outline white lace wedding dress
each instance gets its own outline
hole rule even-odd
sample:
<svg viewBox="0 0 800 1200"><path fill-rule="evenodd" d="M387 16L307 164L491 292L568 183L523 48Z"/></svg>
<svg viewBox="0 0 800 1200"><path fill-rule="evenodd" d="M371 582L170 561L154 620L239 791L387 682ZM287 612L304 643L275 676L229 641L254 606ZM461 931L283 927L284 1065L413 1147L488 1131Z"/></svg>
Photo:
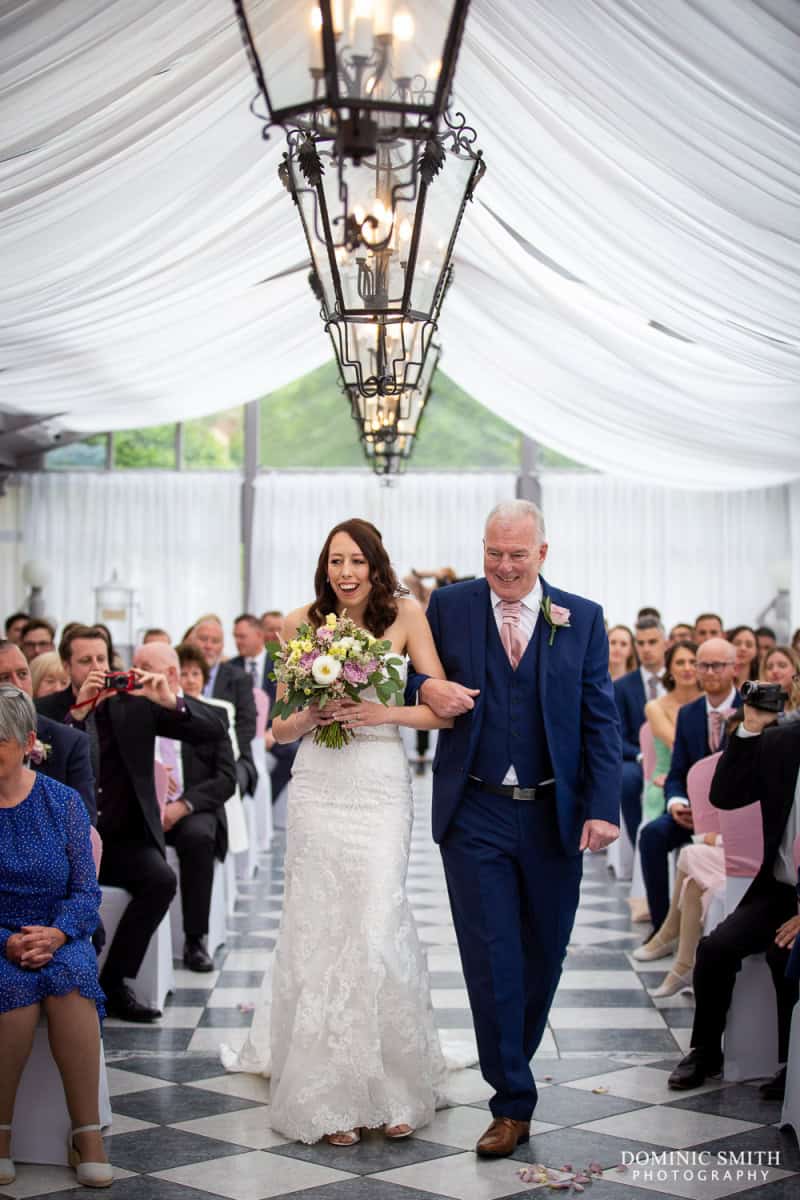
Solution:
<svg viewBox="0 0 800 1200"><path fill-rule="evenodd" d="M433 1019L427 970L405 889L413 817L410 772L397 726L360 728L349 745L337 751L313 744L313 734L305 736L294 764L289 794L284 904L278 942L246 1046L237 1054L223 1047L223 1064L229 1069L271 1076L270 1124L276 1131L309 1144L326 1134L353 1128L405 1123L417 1129L430 1121L441 1096L446 1067Z"/></svg>

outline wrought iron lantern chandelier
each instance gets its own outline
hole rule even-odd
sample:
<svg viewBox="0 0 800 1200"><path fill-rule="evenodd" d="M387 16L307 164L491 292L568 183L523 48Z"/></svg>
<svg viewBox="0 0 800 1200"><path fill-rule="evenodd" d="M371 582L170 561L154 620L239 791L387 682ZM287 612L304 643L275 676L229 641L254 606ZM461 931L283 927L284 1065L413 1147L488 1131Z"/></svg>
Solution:
<svg viewBox="0 0 800 1200"><path fill-rule="evenodd" d="M399 474L404 470L414 447L424 413L431 397L432 384L441 354L441 347L433 341L427 352L422 372L417 386L392 396L363 397L356 388L345 388L350 399L352 415L360 429L360 437L367 461L378 475Z"/></svg>
<svg viewBox="0 0 800 1200"><path fill-rule="evenodd" d="M454 245L465 208L486 168L474 134L461 113L452 118L445 112L468 5L466 0L432 4L427 0L350 0L349 4L320 0L305 34L305 55L293 51L306 6L293 2L271 8L276 15L267 30L263 4L235 0L244 38L262 97L268 105L268 124L283 123L289 144L279 174L299 210L318 286L323 315L345 383L363 397L394 395L417 386L450 276Z"/></svg>

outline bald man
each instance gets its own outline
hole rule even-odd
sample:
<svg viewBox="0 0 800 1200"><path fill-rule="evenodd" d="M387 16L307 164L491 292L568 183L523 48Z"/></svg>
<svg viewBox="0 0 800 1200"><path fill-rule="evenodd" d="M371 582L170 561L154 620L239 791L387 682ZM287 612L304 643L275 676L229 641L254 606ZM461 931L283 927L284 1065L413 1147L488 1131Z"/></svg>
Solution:
<svg viewBox="0 0 800 1200"><path fill-rule="evenodd" d="M225 803L236 789L236 769L229 737L202 745L192 745L159 735L155 745L155 758L165 766L170 777L170 785L162 819L165 841L176 849L180 867L179 875L184 927L184 965L192 971L209 972L214 968L206 947L215 859L224 860L228 842ZM144 671L164 675L171 690L183 700L190 712L218 719L227 729L227 716L225 711L184 695L180 685L179 662L175 650L162 642L150 642L139 647L134 654L134 665Z"/></svg>

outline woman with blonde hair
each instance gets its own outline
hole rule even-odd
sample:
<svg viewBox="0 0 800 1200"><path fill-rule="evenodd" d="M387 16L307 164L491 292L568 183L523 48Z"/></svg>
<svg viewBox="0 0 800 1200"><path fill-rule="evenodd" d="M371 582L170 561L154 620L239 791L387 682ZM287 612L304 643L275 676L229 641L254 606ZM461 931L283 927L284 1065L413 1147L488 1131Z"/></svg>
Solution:
<svg viewBox="0 0 800 1200"><path fill-rule="evenodd" d="M68 672L58 652L54 651L37 656L30 664L32 690L34 699L38 699L62 690L67 687L69 680Z"/></svg>

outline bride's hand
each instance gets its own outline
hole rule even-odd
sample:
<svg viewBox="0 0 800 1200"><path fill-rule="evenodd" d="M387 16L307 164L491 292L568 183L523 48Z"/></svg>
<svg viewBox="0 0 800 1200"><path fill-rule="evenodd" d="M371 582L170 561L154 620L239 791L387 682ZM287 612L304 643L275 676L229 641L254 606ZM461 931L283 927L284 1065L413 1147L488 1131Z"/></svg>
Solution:
<svg viewBox="0 0 800 1200"><path fill-rule="evenodd" d="M387 724L387 706L373 701L363 701L355 702L351 700L345 699L336 703L335 710L337 714L336 718L346 729Z"/></svg>
<svg viewBox="0 0 800 1200"><path fill-rule="evenodd" d="M317 702L308 706L307 711L313 722L312 728L318 726L327 726L332 724L338 719L335 706L331 704L322 707Z"/></svg>

